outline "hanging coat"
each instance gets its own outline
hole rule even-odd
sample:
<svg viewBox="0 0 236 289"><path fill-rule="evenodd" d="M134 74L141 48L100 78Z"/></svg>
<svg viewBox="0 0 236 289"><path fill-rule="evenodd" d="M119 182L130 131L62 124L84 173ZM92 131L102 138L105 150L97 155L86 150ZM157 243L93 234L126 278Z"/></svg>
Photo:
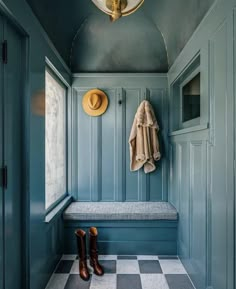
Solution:
<svg viewBox="0 0 236 289"><path fill-rule="evenodd" d="M132 127L129 140L130 152L130 171L136 171L144 166L145 173L150 173L156 169L155 162L159 160L161 156L159 149L159 143L157 134L159 129L153 109L151 105L148 101L142 101L136 113Z"/></svg>

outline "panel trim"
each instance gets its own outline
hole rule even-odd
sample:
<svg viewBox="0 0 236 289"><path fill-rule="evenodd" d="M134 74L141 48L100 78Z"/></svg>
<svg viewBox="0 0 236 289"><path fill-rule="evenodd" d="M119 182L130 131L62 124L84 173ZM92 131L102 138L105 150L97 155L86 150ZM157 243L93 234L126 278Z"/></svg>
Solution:
<svg viewBox="0 0 236 289"><path fill-rule="evenodd" d="M191 166L190 173L190 232L190 258L192 258L192 254L193 226L193 215L192 213L194 209L193 198L193 192L192 188L193 188L195 174L193 162L198 161L196 162L201 162L201 190L203 190L204 196L204 213L205 217L204 224L201 226L205 226L204 231L204 233L205 243L203 244L205 252L204 259L204 263L205 269L204 271L205 275L204 283L204 287L207 286L207 278L208 280L207 271L208 262L207 257L208 236L207 215L207 170L206 166L207 154L207 148L206 141L202 140L200 141L194 141L190 142L190 168ZM197 146L201 148L201 158L196 160L195 159L194 154L194 150ZM197 270L201 270L197 265L196 263L196 266Z"/></svg>
<svg viewBox="0 0 236 289"><path fill-rule="evenodd" d="M194 161L195 163L194 151L195 147L202 147L203 141L199 140L201 141L191 141L190 144L190 157L189 161L190 165L190 191L189 202L190 212L194 212L193 211L193 194L194 176ZM191 256L192 251L192 226L193 221L192 216L193 218L192 213L190 213L190 228L189 232L190 248L190 258L192 255ZM202 157L201 159L201 165L202 163Z"/></svg>
<svg viewBox="0 0 236 289"><path fill-rule="evenodd" d="M207 141L207 215L206 213L207 221L206 225L207 233L206 237L207 239L207 245L206 250L207 264L206 268L207 270L206 274L207 278L207 285L211 284L211 274L212 252L211 248L212 240L212 226L211 228L212 220L212 184L213 174L212 170L213 166L212 161L212 149L213 147L211 142ZM214 288L210 286L209 286L209 288Z"/></svg>
<svg viewBox="0 0 236 289"><path fill-rule="evenodd" d="M209 124L204 124L202 125L198 125L190 128L180 129L182 130L173 131L173 132L169 134L169 136L173 136L185 134L191 133L207 129L209 128Z"/></svg>
<svg viewBox="0 0 236 289"><path fill-rule="evenodd" d="M164 73L74 73L73 72L72 77L77 78L116 78L118 77L119 78L141 78L145 77L150 78L159 78L161 77L166 78L168 74Z"/></svg>
<svg viewBox="0 0 236 289"><path fill-rule="evenodd" d="M122 144L122 150L121 157L122 161L121 168L122 172L121 174L122 178L121 183L122 191L120 196L120 200L125 201L126 191L126 172L124 168L125 168L126 164L126 156L127 158L126 151L126 141L125 137L126 133L126 129L125 125L126 121L126 93L124 89L122 89L122 98L123 102L122 109L122 119L121 123L122 127L122 138L121 136ZM123 183L122 181L123 179Z"/></svg>
<svg viewBox="0 0 236 289"><path fill-rule="evenodd" d="M49 59L48 57L45 57L45 61L48 66L56 75L62 82L67 88L67 89L71 87L71 86L65 79L58 70Z"/></svg>

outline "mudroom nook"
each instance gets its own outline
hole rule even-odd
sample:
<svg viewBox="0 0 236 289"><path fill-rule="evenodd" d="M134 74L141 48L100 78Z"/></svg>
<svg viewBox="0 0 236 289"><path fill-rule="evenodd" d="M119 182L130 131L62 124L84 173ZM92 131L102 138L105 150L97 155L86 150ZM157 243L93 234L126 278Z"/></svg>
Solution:
<svg viewBox="0 0 236 289"><path fill-rule="evenodd" d="M235 97L236 0L98 0L0 0L0 125L0 289L236 289L236 237L235 158L236 154Z"/></svg>

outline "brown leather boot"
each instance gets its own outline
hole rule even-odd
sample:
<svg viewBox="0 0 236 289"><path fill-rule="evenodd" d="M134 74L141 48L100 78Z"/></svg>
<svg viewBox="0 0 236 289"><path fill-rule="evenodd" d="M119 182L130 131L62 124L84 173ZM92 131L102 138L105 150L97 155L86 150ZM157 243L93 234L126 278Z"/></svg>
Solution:
<svg viewBox="0 0 236 289"><path fill-rule="evenodd" d="M95 227L91 227L89 231L90 247L90 264L93 268L96 275L101 276L104 274L104 271L102 267L99 263L98 258L97 241L97 239L98 233L96 228Z"/></svg>
<svg viewBox="0 0 236 289"><path fill-rule="evenodd" d="M86 234L83 230L79 229L75 231L75 233L77 240L78 253L79 261L79 270L80 276L83 280L88 281L90 277L87 265L86 250Z"/></svg>

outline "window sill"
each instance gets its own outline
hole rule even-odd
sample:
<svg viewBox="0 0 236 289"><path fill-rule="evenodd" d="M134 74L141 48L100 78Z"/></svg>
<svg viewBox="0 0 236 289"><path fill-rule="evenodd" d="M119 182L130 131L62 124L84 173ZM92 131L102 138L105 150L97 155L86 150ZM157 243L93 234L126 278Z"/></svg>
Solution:
<svg viewBox="0 0 236 289"><path fill-rule="evenodd" d="M68 196L62 200L54 209L47 214L46 214L44 223L49 223L65 209L72 201L72 197L70 196Z"/></svg>
<svg viewBox="0 0 236 289"><path fill-rule="evenodd" d="M185 134L198 131L204 130L209 128L208 122L207 124L199 125L183 129L177 130L178 131L173 131L173 132L168 135L170 136L174 136L178 135Z"/></svg>

